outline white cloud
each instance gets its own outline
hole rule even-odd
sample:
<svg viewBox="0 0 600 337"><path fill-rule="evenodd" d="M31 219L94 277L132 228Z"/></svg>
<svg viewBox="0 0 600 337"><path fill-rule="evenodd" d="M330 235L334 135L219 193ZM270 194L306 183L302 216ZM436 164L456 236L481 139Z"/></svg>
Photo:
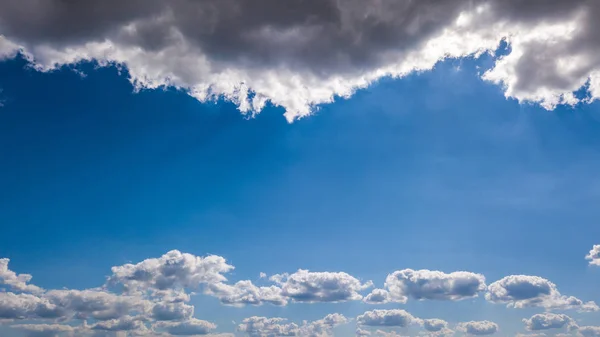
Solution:
<svg viewBox="0 0 600 337"><path fill-rule="evenodd" d="M599 311L598 305L591 301L586 303L575 297L562 295L558 290L555 284L543 278L537 276L521 275L510 275L489 285L486 295L486 299L491 302L498 303L505 303L510 307L518 308L533 307L541 307L549 309L574 309L580 311Z"/></svg>
<svg viewBox="0 0 600 337"><path fill-rule="evenodd" d="M207 285L205 293L217 297L223 304L236 306L249 304L254 305L261 305L265 303L270 303L276 305L287 305L287 298L283 296L281 288L275 286L263 287L257 287L250 281L246 280L237 282L233 285L229 285L224 283L216 283Z"/></svg>
<svg viewBox="0 0 600 337"><path fill-rule="evenodd" d="M582 336L585 337L600 337L600 326L581 326L583 327L579 327L578 333Z"/></svg>
<svg viewBox="0 0 600 337"><path fill-rule="evenodd" d="M423 326L427 331L432 332L436 332L440 331L448 326L448 324L446 321L439 319L426 319L424 320L423 321Z"/></svg>
<svg viewBox="0 0 600 337"><path fill-rule="evenodd" d="M109 278L109 284L118 284L123 286L126 292L135 293L140 292L144 293L149 291L153 292L177 289L196 289L202 284L210 284L227 281L223 274L233 270L233 266L227 264L223 257L212 255L206 257L202 257L173 250L165 254L159 258L150 258L136 264L128 264L112 267L112 271L113 275Z"/></svg>
<svg viewBox="0 0 600 337"><path fill-rule="evenodd" d="M365 326L376 326L399 327L406 327L415 324L421 324L422 321L404 310L398 309L392 309L388 310L376 310L368 311L357 317L357 324Z"/></svg>
<svg viewBox="0 0 600 337"><path fill-rule="evenodd" d="M530 319L523 319L524 324L528 330L538 330L555 329L559 329L564 327L570 325L574 327L575 322L568 316L564 314L558 314L547 312L546 313L538 314L533 315Z"/></svg>
<svg viewBox="0 0 600 337"><path fill-rule="evenodd" d="M33 0L11 1L0 3L1 31L7 38L0 38L0 54L10 58L17 48L23 47L40 69L46 70L82 60L96 59L102 64L117 62L127 65L134 84L139 87L155 88L162 85L171 85L186 89L193 96L201 100L222 96L236 103L242 112L253 113L260 111L267 101L286 109L286 116L290 121L310 114L315 105L331 102L336 96L346 97L384 76L404 76L412 72L431 69L438 61L448 57L464 57L494 50L505 37L511 44L512 52L499 60L483 77L504 87L506 95L524 101L538 102L550 109L559 103L574 104L579 100L571 93L589 82L590 99L600 98L600 41L596 38L597 24L595 19L600 9L598 2L581 0L540 2L506 1L484 1L476 3L466 0L398 2L318 1L302 6L297 0L284 9L279 1L266 1L250 6L240 0L195 2L187 1L168 2L156 0L121 2L93 0L86 6L50 0L41 5Z"/></svg>
<svg viewBox="0 0 600 337"><path fill-rule="evenodd" d="M389 292L384 289L380 289L376 288L378 289L374 289L362 300L366 303L373 304L384 304L389 302L390 301L390 297Z"/></svg>
<svg viewBox="0 0 600 337"><path fill-rule="evenodd" d="M241 324L238 325L238 330L245 333L251 337L285 336L295 336L299 330L299 326L294 323L285 323L287 320L283 318L270 318L254 316L243 320Z"/></svg>
<svg viewBox="0 0 600 337"><path fill-rule="evenodd" d="M178 336L207 335L216 328L216 325L210 322L205 321L194 318L189 319L184 321L176 322L168 322L164 321L155 323L153 327L157 329L161 329L172 335Z"/></svg>
<svg viewBox="0 0 600 337"><path fill-rule="evenodd" d="M305 322L301 325L294 323L287 323L287 319L279 318L253 317L244 319L238 326L238 331L244 332L251 337L291 336L316 337L326 337L333 336L332 328L346 323L350 320L340 314L336 313L327 315L322 319L310 322Z"/></svg>
<svg viewBox="0 0 600 337"><path fill-rule="evenodd" d="M21 292L38 293L44 290L32 284L27 284L32 280L32 276L28 274L17 274L13 271L11 271L8 267L10 260L6 258L2 258L0 261L0 288L5 285L10 290Z"/></svg>
<svg viewBox="0 0 600 337"><path fill-rule="evenodd" d="M372 286L372 282L363 283L354 277L344 272L312 272L301 269L292 274L278 274L271 277L271 280L276 283L281 287L283 295L290 298L296 302L339 302L353 300L361 300L363 296L358 293Z"/></svg>
<svg viewBox="0 0 600 337"><path fill-rule="evenodd" d="M483 335L490 335L495 333L500 329L496 323L489 321L471 321L469 322L460 323L457 327L458 330L464 332L469 335L474 335L478 336Z"/></svg>
<svg viewBox="0 0 600 337"><path fill-rule="evenodd" d="M448 274L440 271L404 269L393 273L387 276L385 283L386 288L389 292L390 298L394 301L402 303L406 303L407 299L411 298L419 300L461 300L478 296L478 293L485 290L485 277L482 275L463 271L453 272Z"/></svg>
<svg viewBox="0 0 600 337"><path fill-rule="evenodd" d="M589 260L589 264L591 265L600 266L600 245L594 245L593 247L586 256L586 260Z"/></svg>

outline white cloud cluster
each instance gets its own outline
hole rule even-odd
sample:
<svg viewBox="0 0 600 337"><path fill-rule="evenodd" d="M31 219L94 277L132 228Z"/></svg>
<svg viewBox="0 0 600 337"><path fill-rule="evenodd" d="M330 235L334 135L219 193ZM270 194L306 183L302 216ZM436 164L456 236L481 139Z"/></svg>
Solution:
<svg viewBox="0 0 600 337"><path fill-rule="evenodd" d="M489 321L469 321L471 322L466 322L458 324L457 330L465 332L468 335L480 336L483 335L490 335L495 333L500 329L496 323Z"/></svg>
<svg viewBox="0 0 600 337"><path fill-rule="evenodd" d="M6 258L2 258L0 261L0 288L5 287L13 291L20 292L24 292L37 293L42 291L42 289L32 284L27 284L32 280L32 276L28 274L17 274L9 269L8 266L10 260Z"/></svg>
<svg viewBox="0 0 600 337"><path fill-rule="evenodd" d="M574 320L568 316L564 314L558 314L547 312L546 313L538 314L533 315L530 319L523 319L524 324L528 330L536 330L559 329L565 327L575 328L576 324Z"/></svg>
<svg viewBox="0 0 600 337"><path fill-rule="evenodd" d="M451 300L456 301L476 297L478 293L485 290L485 277L482 275L463 271L453 272L448 274L440 271L404 269L393 273L387 276L385 283L386 288L392 301L403 303L407 302L408 298L419 300ZM380 295L371 293L371 300L385 298L382 292Z"/></svg>
<svg viewBox="0 0 600 337"><path fill-rule="evenodd" d="M594 311L599 309L593 301L585 303L576 298L561 295L553 283L540 277L519 275L508 276L486 287L483 275L463 271L448 273L438 271L405 269L389 274L385 283L385 289L375 289L367 296L362 295L374 284L370 281L364 282L344 272L313 272L301 269L294 273L275 274L268 279L263 274L260 282L270 282L269 286L258 286L247 280L230 283L225 275L234 268L221 256L202 257L171 250L159 258L149 258L138 263L115 266L103 286L89 289L44 289L30 283L31 275L17 273L9 269L7 259L0 259L0 274L3 289L0 293L0 323L37 336L60 336L69 335L98 337L116 333L131 335L165 336L194 335L223 336L216 324L194 317L194 306L189 303L192 295L199 293L219 299L222 304L236 306L269 304L281 306L291 303L332 303L348 301L363 301L369 303L405 302L409 299L456 301L475 297L487 288L486 299L491 302L507 304L513 308L540 307L548 309L576 309L580 311ZM451 336L454 332L446 321L434 318L424 319L416 317L401 309L380 309L365 312L356 318L358 335L383 335L393 333L390 328L418 327L422 336ZM331 336L335 327L350 322L341 314L330 314L322 319L299 324L289 323L281 318L249 317L240 324L237 330L251 336L295 336L320 337ZM578 328L571 318L565 315L546 312L523 320L528 330L539 330L567 328L581 335L593 332L593 327ZM497 324L487 321L459 323L455 329L473 335L491 334L498 330Z"/></svg>
<svg viewBox="0 0 600 337"><path fill-rule="evenodd" d="M310 322L305 322L301 325L294 323L286 323L287 319L279 318L253 317L245 319L238 326L238 331L244 332L250 337L292 336L313 337L326 337L333 336L332 329L338 326L350 322L347 318L340 314L328 314L322 319Z"/></svg>
<svg viewBox="0 0 600 337"><path fill-rule="evenodd" d="M542 307L548 309L574 309L580 311L598 311L600 308L593 302L584 302L577 298L572 296L564 296L558 290L555 284L546 279L537 276L521 275L512 275L503 278L489 285L486 295L486 300L496 303L506 303L508 306L516 308L535 307Z"/></svg>
<svg viewBox="0 0 600 337"><path fill-rule="evenodd" d="M578 329L578 332L581 336L586 337L600 337L600 326L583 326Z"/></svg>
<svg viewBox="0 0 600 337"><path fill-rule="evenodd" d="M339 302L353 300L360 300L364 297L358 293L372 286L372 282L363 283L354 277L344 272L312 272L300 269L296 272L291 274L281 274L273 275L270 279L281 287L282 294L297 302Z"/></svg>
<svg viewBox="0 0 600 337"><path fill-rule="evenodd" d="M586 256L586 260L589 260L589 264L592 265L596 266L600 266L600 245L594 245L593 247Z"/></svg>
<svg viewBox="0 0 600 337"><path fill-rule="evenodd" d="M462 57L494 51L503 38L511 44L511 53L499 59L482 78L503 86L507 96L523 101L538 102L551 110L557 103L574 104L581 100L572 93L587 84L589 94L583 101L588 102L600 97L600 41L597 37L599 5L596 1L576 0L525 1L461 0L394 2L378 1L292 0L282 3L276 0L263 0L250 4L242 0L172 1L156 0L119 2L115 0L89 0L83 4L58 0L5 0L0 5L0 57L12 57L17 49L22 49L40 70L49 70L61 65L94 59L101 64L115 62L127 65L133 83L139 88L156 88L167 84L182 88L198 99L205 100L220 96L235 102L244 113L258 113L268 101L286 109L285 115L290 121L310 114L316 105L330 102L336 97L348 97L355 91L385 76L404 76L412 72L431 69L437 62L448 57Z"/></svg>

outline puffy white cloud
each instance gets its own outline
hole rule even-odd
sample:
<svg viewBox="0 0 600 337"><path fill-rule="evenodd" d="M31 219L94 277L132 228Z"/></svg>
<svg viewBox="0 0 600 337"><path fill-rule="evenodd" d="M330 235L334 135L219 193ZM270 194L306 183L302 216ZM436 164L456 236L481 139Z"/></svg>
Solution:
<svg viewBox="0 0 600 337"><path fill-rule="evenodd" d="M555 329L559 329L571 325L573 328L575 323L573 319L568 316L564 314L558 314L547 312L546 313L538 314L533 315L530 319L523 319L524 324L528 330L538 330Z"/></svg>
<svg viewBox="0 0 600 337"><path fill-rule="evenodd" d="M495 333L500 329L496 323L485 320L487 321L474 321L466 322L458 324L457 329L464 332L469 335L490 335Z"/></svg>
<svg viewBox="0 0 600 337"><path fill-rule="evenodd" d="M333 336L332 329L337 326L348 323L349 320L344 316L340 314L336 313L334 314L330 314L326 316L322 319L311 322L310 323L306 322L301 326L298 332L299 336L310 337L326 337Z"/></svg>
<svg viewBox="0 0 600 337"><path fill-rule="evenodd" d="M117 319L113 319L99 322L89 327L91 330L112 331L135 331L139 333L143 333L148 331L147 327L142 320L138 317L123 316Z"/></svg>
<svg viewBox="0 0 600 337"><path fill-rule="evenodd" d="M537 276L521 275L510 275L489 285L486 295L486 300L496 303L507 303L508 306L517 308L534 307L541 307L549 309L575 309L581 311L598 311L599 307L592 301L586 303L575 297L562 295L558 290L555 284L543 278Z"/></svg>
<svg viewBox="0 0 600 337"><path fill-rule="evenodd" d="M356 320L359 325L368 326L377 326L400 327L406 327L413 324L420 324L423 322L406 311L399 309L395 309L385 310L381 309L377 310L368 311L357 317Z"/></svg>
<svg viewBox="0 0 600 337"><path fill-rule="evenodd" d="M583 327L579 327L578 332L581 336L586 337L600 337L600 326L581 326Z"/></svg>
<svg viewBox="0 0 600 337"><path fill-rule="evenodd" d="M44 319L54 319L62 317L65 313L64 309L44 298L29 294L18 294L7 292L0 292L0 319L33 319L37 318Z"/></svg>
<svg viewBox="0 0 600 337"><path fill-rule="evenodd" d="M275 286L263 287L257 287L250 281L246 280L237 282L233 285L229 285L224 283L216 283L207 285L205 293L216 297L224 304L237 306L249 304L254 305L260 305L264 303L270 303L276 305L287 305L287 298L283 296L281 288Z"/></svg>
<svg viewBox="0 0 600 337"><path fill-rule="evenodd" d="M32 280L32 276L28 274L17 274L13 271L11 271L8 267L10 260L6 258L2 258L0 261L0 288L4 286L13 291L21 292L38 293L44 290L32 284L27 284Z"/></svg>
<svg viewBox="0 0 600 337"><path fill-rule="evenodd" d="M158 258L150 258L136 264L128 264L112 267L112 274L108 281L109 285L122 285L125 291L130 293L145 292L157 292L178 289L196 289L202 284L210 284L227 281L223 274L231 271L234 267L227 264L223 257L213 255L202 257L174 250Z"/></svg>
<svg viewBox="0 0 600 337"><path fill-rule="evenodd" d="M600 266L600 245L594 245L593 247L586 256L586 260L589 260L589 264L591 265Z"/></svg>
<svg viewBox="0 0 600 337"><path fill-rule="evenodd" d="M384 289L380 289L376 288L378 289L374 289L362 300L366 303L373 304L382 304L387 303L390 301L390 297L389 292Z"/></svg>
<svg viewBox="0 0 600 337"><path fill-rule="evenodd" d="M482 275L463 271L453 272L448 274L440 271L404 269L393 273L387 276L385 283L386 288L392 300L397 302L404 303L410 298L421 300L461 300L478 296L478 293L485 290L485 277Z"/></svg>
<svg viewBox="0 0 600 337"><path fill-rule="evenodd" d="M519 333L514 336L516 337L545 337L548 336L544 333L531 333L525 334Z"/></svg>
<svg viewBox="0 0 600 337"><path fill-rule="evenodd" d="M359 328L357 328L356 331L356 335L357 337L364 336L370 336L371 334L371 332L370 331Z"/></svg>
<svg viewBox="0 0 600 337"><path fill-rule="evenodd" d="M216 328L216 325L210 322L193 318L184 321L176 322L164 321L158 322L154 324L154 328L165 330L169 334L177 336L181 335L185 336L198 335L207 335Z"/></svg>
<svg viewBox="0 0 600 337"><path fill-rule="evenodd" d="M170 303L156 303L152 308L152 318L158 321L162 321L183 320L189 318L193 315L194 311L194 307L190 305L180 302Z"/></svg>
<svg viewBox="0 0 600 337"><path fill-rule="evenodd" d="M439 319L424 319L423 322L423 326L427 331L432 332L437 332L442 330L448 326L448 324L446 321Z"/></svg>
<svg viewBox="0 0 600 337"><path fill-rule="evenodd" d="M269 278L281 287L283 295L290 298L296 302L339 302L353 300L361 300L363 296L358 293L372 286L372 282L363 283L354 277L344 272L312 272L301 269L292 274L278 274Z"/></svg>
<svg viewBox="0 0 600 337"><path fill-rule="evenodd" d="M238 330L245 333L251 337L285 336L295 336L299 330L299 326L294 323L286 323L287 320L283 318L270 318L254 316L243 320L241 324L238 325Z"/></svg>
<svg viewBox="0 0 600 337"><path fill-rule="evenodd" d="M599 4L594 1L481 1L459 0L394 2L378 1L292 0L283 4L278 0L264 0L250 4L242 0L172 1L155 0L119 2L112 0L89 0L83 5L76 2L23 0L7 0L0 3L0 32L7 37L0 39L0 55L10 56L20 45L37 62L38 69L51 69L58 65L96 58L102 64L117 62L126 64L135 86L154 88L163 85L172 85L186 89L191 95L201 100L222 96L233 101L245 112L259 112L268 101L285 108L289 120L309 115L314 105L330 102L337 96L344 97L384 76L403 76L414 71L431 69L438 61L448 57L462 57L494 50L504 37L511 43L511 53L497 61L492 69L484 74L485 79L503 85L506 95L524 101L535 101L550 109L558 103L573 104L579 100L571 93L589 82L590 99L600 98L600 42L596 35Z"/></svg>

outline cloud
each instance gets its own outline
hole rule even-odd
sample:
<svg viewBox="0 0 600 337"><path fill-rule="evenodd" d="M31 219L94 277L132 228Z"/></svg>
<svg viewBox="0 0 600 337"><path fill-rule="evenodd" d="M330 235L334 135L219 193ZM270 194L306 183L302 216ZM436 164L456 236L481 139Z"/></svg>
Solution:
<svg viewBox="0 0 600 337"><path fill-rule="evenodd" d="M548 312L547 313L537 314L528 319L523 319L524 324L528 330L536 330L559 329L569 325L574 325L575 323L570 317L564 314L556 314Z"/></svg>
<svg viewBox="0 0 600 337"><path fill-rule="evenodd" d="M61 317L64 313L64 309L44 298L29 294L17 294L9 292L0 292L0 319L6 319L10 320L15 319L53 319Z"/></svg>
<svg viewBox="0 0 600 337"><path fill-rule="evenodd" d="M206 335L208 334L216 328L216 325L210 322L193 318L184 321L178 322L157 322L152 326L157 329L161 329L172 335L179 336Z"/></svg>
<svg viewBox="0 0 600 337"><path fill-rule="evenodd" d="M362 300L366 303L373 304L384 304L389 302L390 301L390 297L389 292L383 289L374 289Z"/></svg>
<svg viewBox="0 0 600 337"><path fill-rule="evenodd" d="M7 0L0 3L0 34L0 55L11 57L16 49L22 48L41 71L57 66L95 58L101 64L116 62L127 65L133 83L140 88L154 88L164 85L181 87L200 100L222 96L236 103L242 112L253 113L260 111L268 101L284 108L289 121L310 114L315 105L331 102L336 96L346 97L384 76L404 76L412 72L430 69L439 61L447 57L461 57L493 51L504 37L511 45L512 53L499 59L483 78L503 86L506 95L524 101L538 102L549 109L560 103L573 104L579 100L571 93L588 83L590 100L600 97L600 40L595 33L599 27L596 19L600 5L593 1L482 1L458 0L399 2L374 1L298 0L262 0L250 3L242 0L170 1L156 0L119 2L115 0L91 0L84 3L63 1Z"/></svg>
<svg viewBox="0 0 600 337"><path fill-rule="evenodd" d="M126 315L117 319L113 319L99 322L88 327L93 330L108 331L118 332L116 331L135 331L139 333L143 333L148 331L148 330L143 321L138 317L132 317Z"/></svg>
<svg viewBox="0 0 600 337"><path fill-rule="evenodd" d="M324 337L333 336L332 329L337 326L345 324L350 320L340 314L335 313L327 315L322 319L310 322L305 322L301 325L294 323L286 323L287 319L279 318L253 317L244 319L238 326L238 331L244 332L251 337L289 336L318 337Z"/></svg>
<svg viewBox="0 0 600 337"><path fill-rule="evenodd" d="M469 335L474 335L478 336L483 335L490 335L495 333L500 329L496 323L489 321L471 321L469 322L460 323L457 327L458 330L464 332Z"/></svg>
<svg viewBox="0 0 600 337"><path fill-rule="evenodd" d="M296 302L340 302L354 300L361 300L363 296L358 293L372 286L372 282L363 283L354 277L344 272L312 272L301 269L292 274L281 274L273 275L270 279L281 287L283 295L290 298Z"/></svg>
<svg viewBox="0 0 600 337"><path fill-rule="evenodd" d="M588 260L590 265L600 266L600 245L594 245L593 247L585 258Z"/></svg>
<svg viewBox="0 0 600 337"><path fill-rule="evenodd" d="M254 316L243 320L241 324L238 325L238 330L245 333L251 337L276 336L294 336L298 333L299 326L294 323L285 323L287 320L283 318L270 318Z"/></svg>
<svg viewBox="0 0 600 337"><path fill-rule="evenodd" d="M223 257L213 255L202 257L173 250L158 258L150 258L136 264L128 264L112 267L112 273L107 284L117 284L122 286L125 292L133 293L140 292L155 292L178 289L196 289L202 284L210 284L227 281L223 274L233 270L233 266L227 264Z"/></svg>
<svg viewBox="0 0 600 337"><path fill-rule="evenodd" d="M423 326L427 331L432 332L437 332L447 327L448 323L446 321L439 319L427 319L423 320Z"/></svg>
<svg viewBox="0 0 600 337"><path fill-rule="evenodd" d="M71 335L77 330L71 326L59 324L17 324L9 326L13 329L21 330L27 333L27 337L55 337L61 334L66 334Z"/></svg>
<svg viewBox="0 0 600 337"><path fill-rule="evenodd" d="M543 278L537 276L519 275L511 275L504 278L489 285L486 297L487 300L494 303L505 303L510 307L518 308L533 307L541 307L549 309L575 309L579 311L598 311L599 307L592 301L585 303L576 297L561 295L555 284Z"/></svg>
<svg viewBox="0 0 600 337"><path fill-rule="evenodd" d="M209 284L206 289L205 293L217 297L223 304L236 306L249 304L254 305L261 305L265 303L270 303L276 305L286 305L288 301L286 297L283 296L281 288L275 286L263 287L258 287L246 280L247 281L240 281L232 285L221 283Z"/></svg>
<svg viewBox="0 0 600 337"><path fill-rule="evenodd" d="M583 327L579 327L578 333L582 336L585 337L600 337L600 326L581 326Z"/></svg>
<svg viewBox="0 0 600 337"><path fill-rule="evenodd" d="M404 269L393 273L387 276L385 283L386 288L392 300L397 302L404 303L410 298L418 300L451 300L456 301L478 296L478 293L485 290L485 277L482 275L463 271L453 272L448 274L440 271Z"/></svg>
<svg viewBox="0 0 600 337"><path fill-rule="evenodd" d="M356 318L358 324L365 326L398 327L406 327L413 324L420 324L423 322L404 310L398 309L392 309L390 310L374 310L366 312Z"/></svg>
<svg viewBox="0 0 600 337"><path fill-rule="evenodd" d="M357 337L364 336L370 336L371 334L371 332L370 331L359 328L357 328L356 331L356 335Z"/></svg>
<svg viewBox="0 0 600 337"><path fill-rule="evenodd" d="M32 276L28 274L17 274L9 269L8 270L8 265L10 260L6 258L2 258L0 261L0 288L5 285L10 290L21 292L38 293L44 290L32 284L27 284L32 280Z"/></svg>

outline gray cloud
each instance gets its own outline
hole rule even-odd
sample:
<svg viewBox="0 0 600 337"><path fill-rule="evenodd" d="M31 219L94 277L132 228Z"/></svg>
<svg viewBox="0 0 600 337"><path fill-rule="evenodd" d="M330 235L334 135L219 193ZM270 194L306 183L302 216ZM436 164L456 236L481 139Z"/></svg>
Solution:
<svg viewBox="0 0 600 337"><path fill-rule="evenodd" d="M496 323L489 321L471 321L469 322L465 322L458 325L457 329L464 332L469 335L490 335L495 333L500 329Z"/></svg>
<svg viewBox="0 0 600 337"><path fill-rule="evenodd" d="M12 329L20 330L25 331L28 337L54 337L66 334L72 336L76 329L71 326L67 325L55 324L16 324L11 326Z"/></svg>
<svg viewBox="0 0 600 337"><path fill-rule="evenodd" d="M589 264L591 265L600 266L600 245L594 245L593 247L586 256L586 260L589 260Z"/></svg>
<svg viewBox="0 0 600 337"><path fill-rule="evenodd" d="M536 314L528 319L523 319L524 324L528 330L536 330L559 329L571 325L572 327L576 326L574 321L568 316L564 314L557 314L546 312L548 313Z"/></svg>
<svg viewBox="0 0 600 337"><path fill-rule="evenodd" d="M461 300L478 296L478 293L486 289L485 279L484 275L461 271L448 274L440 271L404 269L393 273L387 276L385 285L393 301L405 303L409 297L418 300Z"/></svg>
<svg viewBox="0 0 600 337"><path fill-rule="evenodd" d="M577 298L572 296L564 296L558 290L555 284L543 278L537 276L521 275L512 275L504 278L489 285L486 295L486 300L496 303L506 303L508 306L517 308L534 307L541 307L549 309L574 309L580 311L598 311L599 307L593 302L584 302Z"/></svg>
<svg viewBox="0 0 600 337"><path fill-rule="evenodd" d="M446 321L439 319L427 319L423 320L423 326L427 331L432 332L437 332L447 327L448 323Z"/></svg>
<svg viewBox="0 0 600 337"><path fill-rule="evenodd" d="M573 104L578 101L571 93L588 82L591 100L600 97L600 39L597 35L600 4L593 1L491 1L456 0L388 1L289 0L284 3L277 0L171 0L132 0L125 3L114 0L65 1L59 0L5 0L0 3L0 33L7 37L0 39L0 56L12 57L16 48L23 48L41 70L82 60L97 59L102 65L112 61L127 64L135 86L153 88L163 85L172 85L187 89L191 95L201 100L223 95L237 104L243 112L259 112L267 101L285 108L289 121L310 114L314 105L330 102L337 96L347 97L355 91L384 76L403 76L414 71L430 69L439 61L447 57L461 57L493 51L504 37L511 45L512 53L500 59L483 77L504 87L507 95L521 100L538 102L550 109L560 103Z"/></svg>
<svg viewBox="0 0 600 337"><path fill-rule="evenodd" d="M382 304L386 303L390 301L390 297L389 292L384 289L374 289L362 300L366 303L373 304Z"/></svg>

